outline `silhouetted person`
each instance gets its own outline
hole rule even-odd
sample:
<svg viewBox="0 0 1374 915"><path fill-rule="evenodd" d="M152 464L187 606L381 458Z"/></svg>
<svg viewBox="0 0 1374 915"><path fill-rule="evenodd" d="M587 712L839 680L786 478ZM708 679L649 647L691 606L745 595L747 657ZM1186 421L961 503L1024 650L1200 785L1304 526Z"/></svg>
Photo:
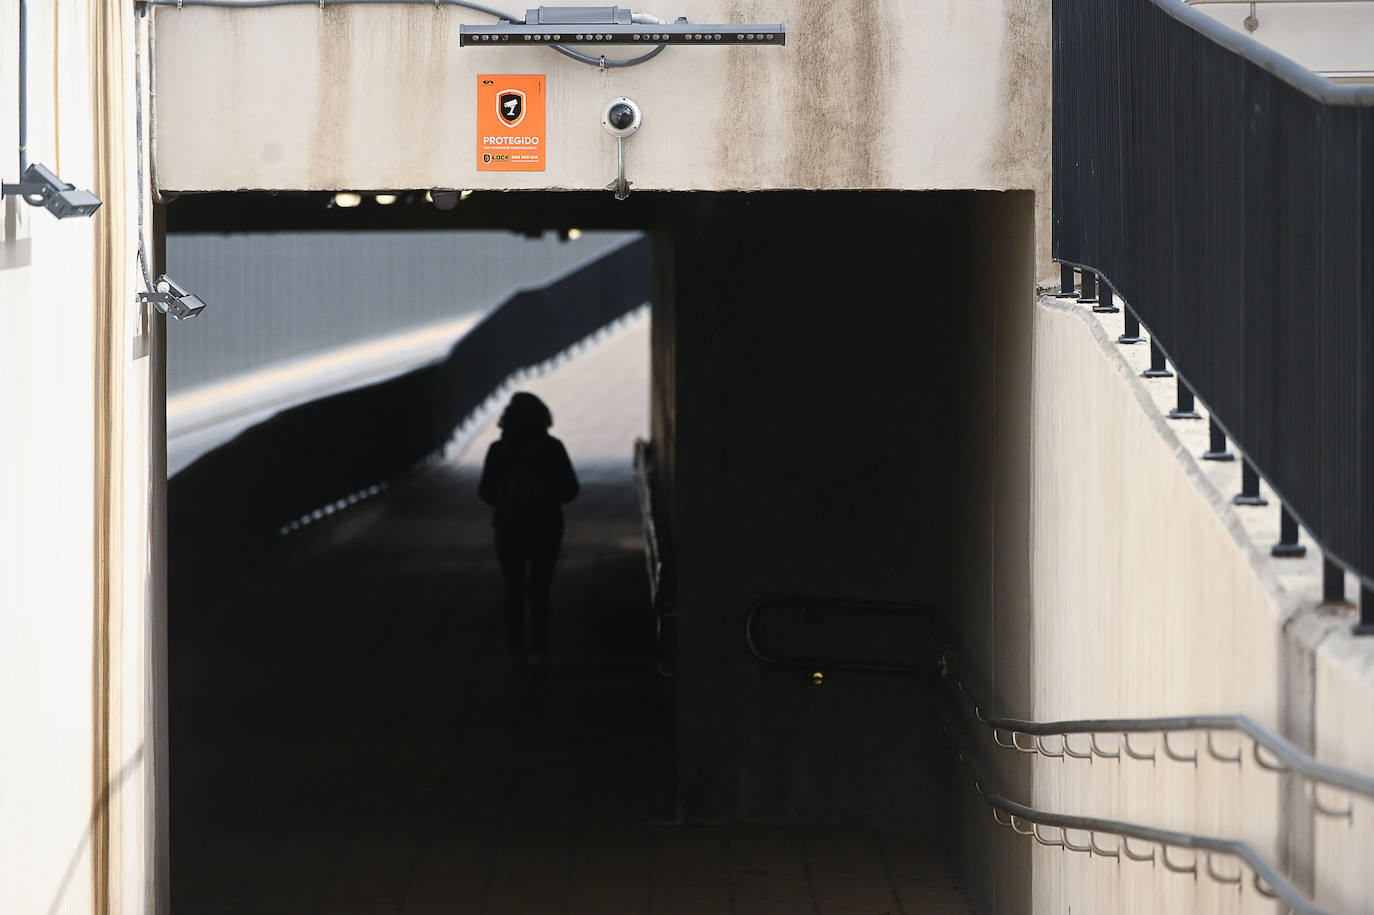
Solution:
<svg viewBox="0 0 1374 915"><path fill-rule="evenodd" d="M534 394L519 392L513 395L498 423L503 433L488 449L479 486L479 497L495 509L493 518L497 553L505 584L505 620L508 645L514 656L525 656L531 667L542 668L547 644L552 579L564 529L561 504L575 498L580 487L563 443L548 433L553 418L547 406ZM525 603L528 594L529 622L525 626Z"/></svg>

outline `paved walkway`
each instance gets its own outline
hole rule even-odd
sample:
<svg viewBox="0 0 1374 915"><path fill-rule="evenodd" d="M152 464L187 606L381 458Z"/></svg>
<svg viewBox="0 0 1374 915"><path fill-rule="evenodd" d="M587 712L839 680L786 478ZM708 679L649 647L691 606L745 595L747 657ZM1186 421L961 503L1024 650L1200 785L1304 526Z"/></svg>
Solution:
<svg viewBox="0 0 1374 915"><path fill-rule="evenodd" d="M522 388L544 395L583 477L584 493L572 507L558 579L548 676L530 677L503 652L499 587L486 511L475 499L481 436L463 459L436 467L300 536L278 561L192 613L180 607L172 651L172 876L175 914L378 913L896 913L969 911L939 855L917 841L870 833L673 825L670 682L657 677L629 453L647 424L647 319L642 317L583 355Z"/></svg>

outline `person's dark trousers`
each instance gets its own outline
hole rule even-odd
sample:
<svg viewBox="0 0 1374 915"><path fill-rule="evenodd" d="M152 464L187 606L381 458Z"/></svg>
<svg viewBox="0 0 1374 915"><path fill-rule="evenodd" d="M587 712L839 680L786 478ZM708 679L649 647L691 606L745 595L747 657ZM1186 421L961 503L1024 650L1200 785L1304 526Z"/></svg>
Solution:
<svg viewBox="0 0 1374 915"><path fill-rule="evenodd" d="M547 637L551 605L551 586L563 532L561 524L557 526L521 527L510 525L499 526L496 532L496 546L505 586L505 621L508 647L513 654L521 657L527 652L544 652L547 647ZM525 607L528 595L529 623L525 625Z"/></svg>

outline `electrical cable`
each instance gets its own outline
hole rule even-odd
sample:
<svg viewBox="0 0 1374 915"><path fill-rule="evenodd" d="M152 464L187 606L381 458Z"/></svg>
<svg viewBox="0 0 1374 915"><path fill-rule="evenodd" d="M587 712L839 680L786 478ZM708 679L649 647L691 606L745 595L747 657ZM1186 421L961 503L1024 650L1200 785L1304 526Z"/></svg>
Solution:
<svg viewBox="0 0 1374 915"><path fill-rule="evenodd" d="M655 57L665 49L666 45L660 44L651 51L634 58L622 60L617 60L602 58L596 58L574 51L563 45L551 45L554 50L574 60L591 65L608 68L623 68L633 66L647 61Z"/></svg>
<svg viewBox="0 0 1374 915"><path fill-rule="evenodd" d="M454 6L479 12L516 24L525 24L525 19L469 0L326 0L242 0L153 0L142 0L150 6L177 7L246 8L267 8L305 5L318 6L389 4ZM631 67L651 60L663 51L666 45L660 44L651 51L633 58L620 60L586 55L560 44L550 46L556 51L571 59L603 69ZM632 14L645 22L663 22L657 18L643 14Z"/></svg>

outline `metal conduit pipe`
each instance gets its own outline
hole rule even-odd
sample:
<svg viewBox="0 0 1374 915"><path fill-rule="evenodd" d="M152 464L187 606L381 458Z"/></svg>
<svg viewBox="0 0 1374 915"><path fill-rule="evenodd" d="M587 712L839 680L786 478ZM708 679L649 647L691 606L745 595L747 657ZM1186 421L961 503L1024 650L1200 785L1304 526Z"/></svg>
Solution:
<svg viewBox="0 0 1374 915"><path fill-rule="evenodd" d="M27 77L27 43L26 39L27 9L27 0L19 0L18 27L18 160L19 168L17 180L22 181L27 167L27 93L26 89Z"/></svg>

